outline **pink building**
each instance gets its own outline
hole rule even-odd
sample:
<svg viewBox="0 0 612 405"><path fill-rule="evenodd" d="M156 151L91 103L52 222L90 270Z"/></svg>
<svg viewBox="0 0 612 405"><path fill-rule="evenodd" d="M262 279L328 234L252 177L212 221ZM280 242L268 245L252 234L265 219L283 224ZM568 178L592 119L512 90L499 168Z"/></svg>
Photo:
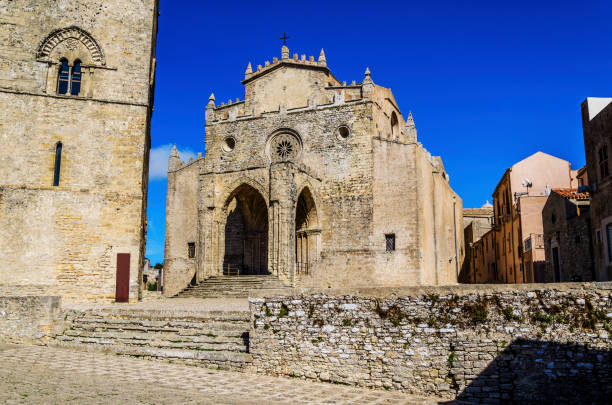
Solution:
<svg viewBox="0 0 612 405"><path fill-rule="evenodd" d="M571 188L572 174L569 162L542 152L538 152L516 163L504 173L493 194L494 204L495 252L497 265L496 270L499 283L520 283L544 281L545 257L543 234L542 210L550 193L553 188Z"/></svg>

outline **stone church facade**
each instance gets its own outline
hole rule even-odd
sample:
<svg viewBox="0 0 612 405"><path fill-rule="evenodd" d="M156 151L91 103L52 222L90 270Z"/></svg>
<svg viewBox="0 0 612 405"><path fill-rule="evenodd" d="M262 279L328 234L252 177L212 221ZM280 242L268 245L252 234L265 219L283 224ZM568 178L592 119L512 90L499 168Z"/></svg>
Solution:
<svg viewBox="0 0 612 405"><path fill-rule="evenodd" d="M138 300L140 274L144 257L150 119L153 105L154 57L157 26L157 0L128 1L124 0L13 0L0 0L0 161L0 290L12 293L58 294L68 299L112 300L119 291L123 299Z"/></svg>
<svg viewBox="0 0 612 405"><path fill-rule="evenodd" d="M281 56L254 69L249 62L244 79L245 99L218 104L212 94L206 109L205 155L187 163L182 162L175 148L169 159L164 272L164 294L173 296L191 284L212 276L257 274L273 276L288 285L307 287L352 287L455 284L463 254L462 202L449 185L449 179L440 158L431 156L417 140L417 133L411 114L404 118L390 89L375 85L368 69L362 82L347 84L335 78L328 67L323 50L318 58L294 55L283 45Z"/></svg>

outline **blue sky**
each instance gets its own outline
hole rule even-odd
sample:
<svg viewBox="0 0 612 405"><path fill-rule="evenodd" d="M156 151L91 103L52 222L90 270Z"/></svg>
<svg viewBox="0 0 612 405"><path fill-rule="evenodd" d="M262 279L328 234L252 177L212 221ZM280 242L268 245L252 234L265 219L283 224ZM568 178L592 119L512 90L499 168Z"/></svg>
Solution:
<svg viewBox="0 0 612 405"><path fill-rule="evenodd" d="M370 68L375 83L392 89L404 116L412 110L420 140L431 153L442 157L453 187L463 199L465 207L479 207L489 198L504 170L515 162L540 150L570 161L574 169L584 165L584 151L579 104L588 96L612 97L612 1L443 1L431 2L313 1L305 2L181 1L160 0L155 109L152 125L151 179L149 186L147 256L155 263L163 260L166 189L165 168L171 144L177 144L183 158L204 150L204 108L212 91L218 102L245 97L241 81L249 60L255 66L280 55L282 33L287 31L290 52L317 56L324 47L328 65L340 81L361 81L366 67Z"/></svg>

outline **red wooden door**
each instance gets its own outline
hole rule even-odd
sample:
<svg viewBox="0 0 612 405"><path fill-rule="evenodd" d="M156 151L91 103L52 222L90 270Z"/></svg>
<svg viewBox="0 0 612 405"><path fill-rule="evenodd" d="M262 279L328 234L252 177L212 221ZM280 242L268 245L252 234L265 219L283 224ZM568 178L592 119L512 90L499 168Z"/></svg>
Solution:
<svg viewBox="0 0 612 405"><path fill-rule="evenodd" d="M116 302L129 302L129 292L130 270L130 253L118 253L117 256L117 262L116 285Z"/></svg>

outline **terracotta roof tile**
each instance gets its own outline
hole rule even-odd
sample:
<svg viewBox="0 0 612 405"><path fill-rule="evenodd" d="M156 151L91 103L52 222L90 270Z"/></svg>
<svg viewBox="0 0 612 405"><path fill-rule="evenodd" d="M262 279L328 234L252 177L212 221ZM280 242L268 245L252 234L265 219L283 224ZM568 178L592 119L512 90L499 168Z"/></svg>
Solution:
<svg viewBox="0 0 612 405"><path fill-rule="evenodd" d="M591 195L587 192L579 192L575 189L565 188L560 188L556 189L553 189L553 191L565 198L578 199L589 199Z"/></svg>

